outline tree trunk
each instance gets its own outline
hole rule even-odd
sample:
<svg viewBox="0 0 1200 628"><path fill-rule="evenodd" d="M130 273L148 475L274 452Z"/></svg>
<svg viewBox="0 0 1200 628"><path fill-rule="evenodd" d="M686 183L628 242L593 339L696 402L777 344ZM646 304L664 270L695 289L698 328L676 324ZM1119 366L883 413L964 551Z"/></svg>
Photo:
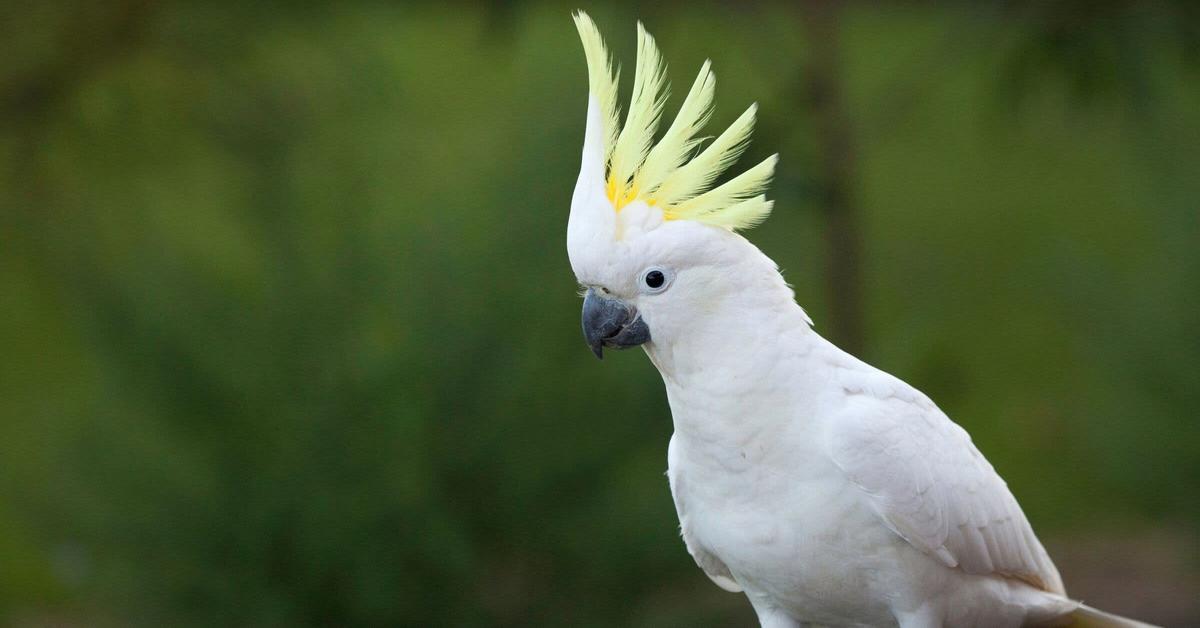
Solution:
<svg viewBox="0 0 1200 628"><path fill-rule="evenodd" d="M826 220L827 266L827 284L834 341L847 351L860 355L864 347L864 338L860 268L861 249L859 219L853 196L853 183L856 172L849 117L840 80L840 3L835 0L812 0L802 4L803 24L810 49L810 61L800 81L805 85L818 143L821 169L818 180L819 197Z"/></svg>

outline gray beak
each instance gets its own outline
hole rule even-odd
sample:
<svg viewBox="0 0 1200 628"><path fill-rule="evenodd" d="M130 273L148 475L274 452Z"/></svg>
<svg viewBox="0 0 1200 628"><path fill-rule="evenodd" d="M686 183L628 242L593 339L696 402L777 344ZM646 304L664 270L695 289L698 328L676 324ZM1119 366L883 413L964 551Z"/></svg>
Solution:
<svg viewBox="0 0 1200 628"><path fill-rule="evenodd" d="M588 289L584 300L582 314L582 327L587 344L598 358L603 359L603 346L621 349L637 346L650 340L650 330L635 309L619 300L601 297L592 289Z"/></svg>

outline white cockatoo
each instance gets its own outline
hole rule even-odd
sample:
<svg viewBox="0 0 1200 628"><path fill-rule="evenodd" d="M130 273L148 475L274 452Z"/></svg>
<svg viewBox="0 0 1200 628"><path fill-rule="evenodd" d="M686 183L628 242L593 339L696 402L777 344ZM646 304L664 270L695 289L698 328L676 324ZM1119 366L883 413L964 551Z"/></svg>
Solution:
<svg viewBox="0 0 1200 628"><path fill-rule="evenodd" d="M761 223L773 206L762 194L777 162L774 155L715 188L711 184L744 150L754 122L754 105L705 147L698 133L710 116L715 80L706 61L669 128L654 142L666 92L663 63L654 40L639 23L631 105L621 126L617 101L617 78L599 31L587 14L574 15L587 62L590 85L581 169L572 199L567 238L570 263L586 293L582 317L585 340L598 357L605 348L643 347L664 380L675 428L667 452L669 482L686 548L703 571L722 589L745 592L763 626L894 626L1145 625L1091 609L1068 597L1057 570L1009 489L964 431L914 387L847 354L816 333L772 261L735 231Z"/></svg>

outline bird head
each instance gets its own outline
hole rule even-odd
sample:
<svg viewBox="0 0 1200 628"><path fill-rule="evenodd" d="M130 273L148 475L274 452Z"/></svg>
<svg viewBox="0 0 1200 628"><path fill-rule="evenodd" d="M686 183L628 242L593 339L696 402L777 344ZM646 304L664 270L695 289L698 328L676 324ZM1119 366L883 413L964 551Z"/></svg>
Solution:
<svg viewBox="0 0 1200 628"><path fill-rule="evenodd" d="M662 344L703 328L721 304L766 282L777 288L784 285L773 263L735 231L755 226L767 217L773 205L762 194L773 173L777 159L774 155L715 188L713 183L744 151L754 124L756 108L753 104L727 129L709 143L697 136L711 114L715 80L709 61L704 63L673 122L655 143L667 88L662 60L653 38L638 24L637 58L632 99L622 126L617 103L617 76L596 25L581 11L575 17L588 65L589 93L581 168L572 199L567 238L569 259L577 279L585 291L582 319L585 340L599 358L604 347L625 348L650 343Z"/></svg>

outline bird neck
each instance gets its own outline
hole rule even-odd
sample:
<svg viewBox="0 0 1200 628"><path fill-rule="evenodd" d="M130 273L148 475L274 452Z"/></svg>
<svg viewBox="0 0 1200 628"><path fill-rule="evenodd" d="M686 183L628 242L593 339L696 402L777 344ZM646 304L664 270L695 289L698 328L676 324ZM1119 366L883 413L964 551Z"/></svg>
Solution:
<svg viewBox="0 0 1200 628"><path fill-rule="evenodd" d="M806 400L815 397L816 378L806 377L808 357L824 340L810 328L811 322L780 279L780 290L757 292L753 301L731 300L713 310L688 333L663 344L650 343L645 349L664 379L677 434L686 439L737 446L754 437L769 435L772 425L787 422L785 410L802 407Z"/></svg>

